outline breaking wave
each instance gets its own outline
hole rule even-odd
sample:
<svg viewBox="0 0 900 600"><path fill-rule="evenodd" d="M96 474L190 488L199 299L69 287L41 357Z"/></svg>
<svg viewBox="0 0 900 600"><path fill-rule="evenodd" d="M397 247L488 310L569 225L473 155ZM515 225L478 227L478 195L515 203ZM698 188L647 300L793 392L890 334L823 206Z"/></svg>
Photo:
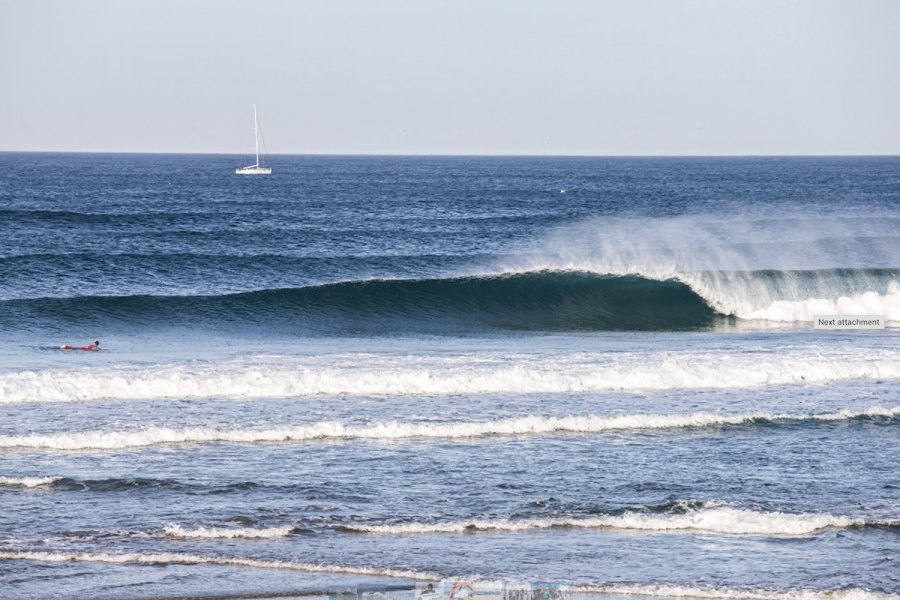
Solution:
<svg viewBox="0 0 900 600"><path fill-rule="evenodd" d="M0 477L0 486L28 488L35 488L49 486L62 479L61 477Z"/></svg>
<svg viewBox="0 0 900 600"><path fill-rule="evenodd" d="M186 529L177 524L172 523L163 528L163 532L166 536L176 538L205 539L220 539L249 538L253 539L286 537L294 531L294 526L286 526L267 528L238 527L234 528L211 528L201 527L193 529Z"/></svg>
<svg viewBox="0 0 900 600"><path fill-rule="evenodd" d="M327 573L368 575L405 579L439 581L442 575L436 573L397 569L265 560L248 558L172 553L140 554L136 553L121 554L101 553L23 551L0 551L0 560L14 560L48 562L87 562L116 564L155 565L188 565L207 564L258 569L272 569ZM779 589L685 586L676 584L580 583L566 587L572 593L647 596L651 597L738 600L899 600L900 596L861 588L844 588L832 590L823 590L799 588L789 589Z"/></svg>
<svg viewBox="0 0 900 600"><path fill-rule="evenodd" d="M207 564L264 569L278 569L311 572L368 575L408 579L438 579L439 575L432 573L398 569L361 566L333 565L287 561L274 561L248 558L200 555L176 553L157 553L151 554L129 553L116 554L108 553L23 551L8 551L0 550L0 560L22 560L46 562L90 562L120 564L139 564L162 565L177 564L184 565Z"/></svg>
<svg viewBox="0 0 900 600"><path fill-rule="evenodd" d="M441 523L406 523L375 525L346 525L345 529L366 533L381 534L461 533L479 531L505 531L514 532L563 527L570 528L597 528L665 532L696 531L722 534L782 537L807 535L829 527L843 528L866 525L865 520L824 514L792 514L777 512L758 512L750 510L713 506L676 513L662 514L650 514L638 512L582 518L561 518L510 520L506 519L475 519Z"/></svg>
<svg viewBox="0 0 900 600"><path fill-rule="evenodd" d="M683 274L679 278L689 285L717 311L731 315L746 321L764 321L784 323L812 323L817 315L867 315L882 316L889 322L900 323L900 271L892 270L857 271L844 269L819 272L783 272L775 271L736 273L707 273Z"/></svg>
<svg viewBox="0 0 900 600"><path fill-rule="evenodd" d="M50 326L56 328L124 326L142 328L182 326L232 330L237 327L276 329L282 333L313 334L405 333L458 334L496 330L517 331L694 330L734 324L743 320L810 322L816 314L874 314L900 323L900 271L891 269L804 271L608 272L584 270L564 263L561 269L506 273L442 279L368 280L210 296L104 296L7 300L0 303L0 325L11 328Z"/></svg>
<svg viewBox="0 0 900 600"><path fill-rule="evenodd" d="M712 352L676 351L650 355L634 352L601 353L589 352L549 354L507 353L404 355L357 353L285 357L249 357L219 362L197 362L185 365L90 367L61 370L22 371L0 374L0 403L57 402L110 399L207 398L279 398L321 395L434 395L510 393L555 393L751 387L861 379L900 379L900 350L833 346L824 348L788 349L765 354L747 353L726 356Z"/></svg>
<svg viewBox="0 0 900 600"><path fill-rule="evenodd" d="M601 433L611 431L712 427L789 422L815 422L860 419L896 419L900 414L900 407L887 408L872 407L864 411L856 412L845 411L820 414L782 414L760 413L733 415L702 413L666 415L643 414L612 416L595 415L558 417L532 416L491 421L446 423L434 422L407 423L392 421L363 425L349 425L334 421L266 429L223 429L200 427L179 429L163 427L152 427L131 431L101 431L71 432L14 436L0 436L0 448L29 448L55 450L124 449L164 444L229 442L234 443L284 443L323 440L362 440L461 439L484 436Z"/></svg>
<svg viewBox="0 0 900 600"><path fill-rule="evenodd" d="M653 218L597 217L562 226L536 239L524 254L499 261L492 267L501 272L584 272L618 276L637 275L654 281L677 281L684 284L718 314L734 316L738 321L772 321L782 323L809 323L818 314L879 315L894 323L900 322L900 269L897 262L900 240L896 234L898 221L893 215L850 219L816 218L800 214L780 214L776 217L745 214L722 215L687 215Z"/></svg>
<svg viewBox="0 0 900 600"><path fill-rule="evenodd" d="M779 590L744 588L685 586L674 584L641 584L599 583L597 584L580 584L570 587L571 592L591 594L621 595L669 598L690 598L714 600L884 600L900 600L900 595L881 592L860 588L844 588L832 590L821 590L800 588Z"/></svg>

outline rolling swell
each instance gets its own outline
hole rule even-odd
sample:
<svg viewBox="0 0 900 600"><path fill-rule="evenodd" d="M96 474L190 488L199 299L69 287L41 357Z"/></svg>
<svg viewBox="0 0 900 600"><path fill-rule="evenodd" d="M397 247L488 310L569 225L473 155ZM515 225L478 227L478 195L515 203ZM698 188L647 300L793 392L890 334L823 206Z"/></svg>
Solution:
<svg viewBox="0 0 900 600"><path fill-rule="evenodd" d="M93 449L114 450L169 444L234 443L302 443L318 441L380 440L387 441L438 439L457 440L491 436L519 436L573 434L602 434L612 432L709 428L740 426L802 425L812 423L847 421L864 421L891 425L900 415L900 408L871 407L861 412L845 411L821 414L777 414L761 413L726 415L708 413L674 414L643 414L608 416L593 415L557 417L529 416L488 421L439 423L390 421L358 425L329 421L300 425L284 425L267 428L224 429L205 427L176 429L168 427L146 426L139 430L92 431L0 436L0 448L24 448L60 451L77 451ZM155 480L117 480L77 483L85 488L103 489L110 486L141 487L160 487L166 483Z"/></svg>
<svg viewBox="0 0 900 600"><path fill-rule="evenodd" d="M456 333L483 329L573 331L614 330L685 330L707 328L723 318L686 284L673 279L660 281L633 275L616 276L577 272L542 271L517 274L439 279L368 280L210 296L101 296L3 301L6 325L12 327L38 323L54 326L123 324L127 326L148 327L171 325L226 327L243 326L276 327L282 331L335 333L398 332Z"/></svg>

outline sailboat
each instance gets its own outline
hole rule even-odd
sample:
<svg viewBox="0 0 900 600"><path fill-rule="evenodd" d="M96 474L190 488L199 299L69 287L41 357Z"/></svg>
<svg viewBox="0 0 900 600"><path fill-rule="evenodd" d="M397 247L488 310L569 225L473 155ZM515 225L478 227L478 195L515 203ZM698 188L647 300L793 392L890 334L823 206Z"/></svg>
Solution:
<svg viewBox="0 0 900 600"><path fill-rule="evenodd" d="M253 165L237 168L234 172L239 175L270 175L273 169L260 166L259 143L259 130L256 105L254 104L254 123L255 151L256 161Z"/></svg>

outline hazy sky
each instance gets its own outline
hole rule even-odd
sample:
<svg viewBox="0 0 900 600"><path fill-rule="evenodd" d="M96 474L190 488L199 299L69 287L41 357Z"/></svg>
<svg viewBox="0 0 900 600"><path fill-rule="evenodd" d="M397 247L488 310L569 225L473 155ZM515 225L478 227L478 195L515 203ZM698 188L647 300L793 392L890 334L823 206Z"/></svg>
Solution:
<svg viewBox="0 0 900 600"><path fill-rule="evenodd" d="M186 0L0 0L0 150L195 152L242 153L250 146L251 104L257 102L267 149L272 153L682 155L753 154L900 154L900 0L243 0L239 2Z"/></svg>

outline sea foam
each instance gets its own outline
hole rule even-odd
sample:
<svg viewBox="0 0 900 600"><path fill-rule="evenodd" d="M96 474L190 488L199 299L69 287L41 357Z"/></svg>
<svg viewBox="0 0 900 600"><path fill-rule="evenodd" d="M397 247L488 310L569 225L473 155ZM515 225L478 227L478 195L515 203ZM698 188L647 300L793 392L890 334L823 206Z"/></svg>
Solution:
<svg viewBox="0 0 900 600"><path fill-rule="evenodd" d="M776 349L769 353L728 354L692 351L600 353L494 353L401 356L363 353L313 356L264 356L196 364L78 368L61 370L23 371L0 374L0 403L53 402L130 399L191 398L274 398L322 395L430 395L516 393L553 393L749 387L871 378L900 379L900 350L835 346Z"/></svg>
<svg viewBox="0 0 900 600"><path fill-rule="evenodd" d="M151 564L155 565L176 564L188 565L199 564L207 564L264 569L280 569L313 572L368 575L408 579L438 579L439 575L432 573L398 569L362 566L332 565L287 561L273 561L248 558L172 553L154 553L150 554L126 553L53 552L41 551L12 551L0 550L0 560L23 560L45 562L90 562L120 564Z"/></svg>
<svg viewBox="0 0 900 600"><path fill-rule="evenodd" d="M781 590L745 588L688 586L673 584L580 584L569 587L571 592L608 595L627 595L668 598L690 598L716 600L720 599L727 600L900 600L900 595L880 592L859 588L846 588L831 590L822 590L798 588Z"/></svg>
<svg viewBox="0 0 900 600"><path fill-rule="evenodd" d="M172 523L163 528L163 533L169 537L179 538L212 539L253 538L274 538L285 537L291 534L293 527L289 525L280 527L264 528L241 527L235 528L212 528L200 527L192 529L187 529L177 524Z"/></svg>
<svg viewBox="0 0 900 600"><path fill-rule="evenodd" d="M55 450L123 449L174 443L206 443L221 442L244 443L304 442L320 440L381 440L386 441L439 438L451 440L493 435L532 435L601 433L615 431L709 427L749 424L756 422L800 422L835 421L862 418L892 418L900 415L900 407L885 408L875 406L862 411L846 411L816 414L793 414L755 413L728 415L701 412L688 414L640 414L609 416L596 415L553 417L532 415L523 417L488 421L456 422L404 422L390 421L361 425L352 425L334 421L270 428L222 429L201 427L187 428L148 427L140 430L70 432L13 436L0 436L0 448L33 448Z"/></svg>
<svg viewBox="0 0 900 600"><path fill-rule="evenodd" d="M47 562L90 562L116 564L187 565L206 564L259 569L274 569L313 572L378 576L405 579L438 581L442 577L437 573L400 569L263 560L248 558L172 553L141 554L137 553L118 554L102 553L17 551L0 550L0 560L17 560ZM900 595L879 592L858 588L846 588L834 590L820 590L799 588L789 589L767 589L689 586L673 584L579 583L568 587L568 592L611 595L631 595L657 597L738 600L900 600Z"/></svg>
<svg viewBox="0 0 900 600"><path fill-rule="evenodd" d="M60 477L4 477L0 477L0 486L31 488L47 486L63 478Z"/></svg>
<svg viewBox="0 0 900 600"><path fill-rule="evenodd" d="M793 514L778 512L763 512L727 507L712 507L692 510L679 514L651 514L631 512L620 515L583 518L565 518L518 520L490 519L478 519L439 523L407 523L383 525L357 525L344 528L367 533L384 534L458 533L477 531L503 531L516 532L555 527L616 529L665 532L696 531L738 535L760 535L778 537L802 536L830 527L843 528L864 525L864 520L824 514Z"/></svg>

